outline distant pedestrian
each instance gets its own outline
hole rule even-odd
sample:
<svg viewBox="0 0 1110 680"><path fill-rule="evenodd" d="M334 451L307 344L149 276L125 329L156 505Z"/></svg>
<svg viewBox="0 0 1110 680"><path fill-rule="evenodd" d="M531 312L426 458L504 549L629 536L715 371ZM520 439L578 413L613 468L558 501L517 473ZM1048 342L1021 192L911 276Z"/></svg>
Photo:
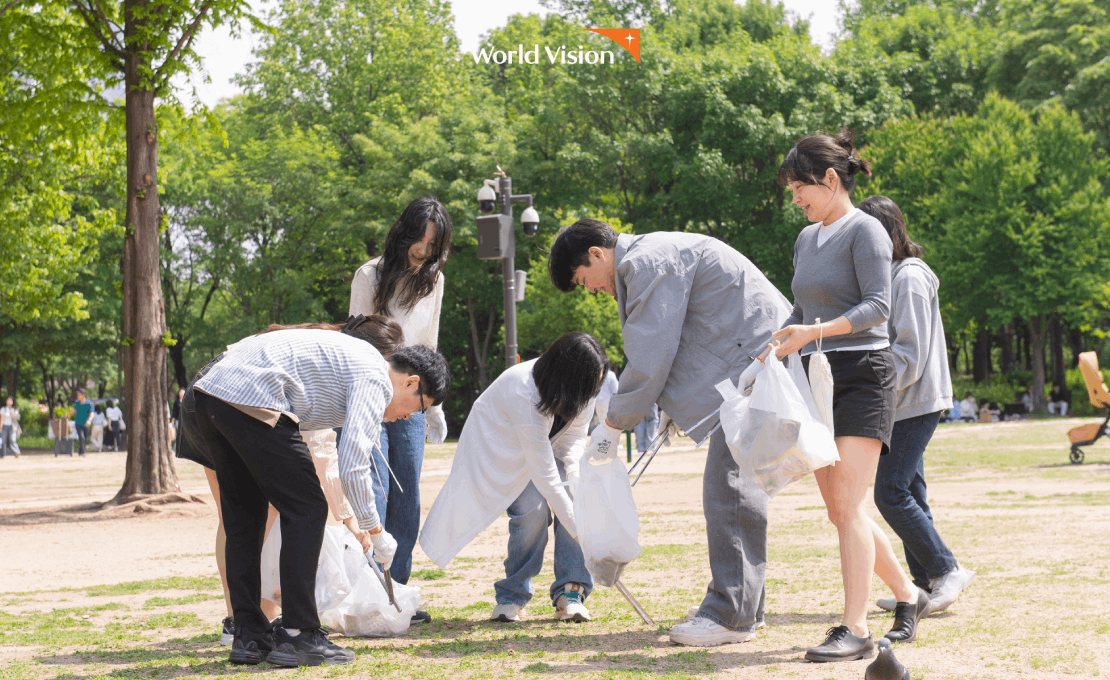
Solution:
<svg viewBox="0 0 1110 680"><path fill-rule="evenodd" d="M94 410L92 420L90 438L90 449L101 453L104 449L105 429L107 424L107 420L102 411L100 406L94 404Z"/></svg>
<svg viewBox="0 0 1110 680"><path fill-rule="evenodd" d="M1071 391L1064 385L1054 384L1048 399L1048 410L1050 414L1062 416L1066 416L1071 398Z"/></svg>
<svg viewBox="0 0 1110 680"><path fill-rule="evenodd" d="M78 443L78 451L80 456L85 456L87 451L87 444L92 420L93 404L88 401L85 389L78 389L77 394L77 398L70 412L74 419L75 427Z"/></svg>
<svg viewBox="0 0 1110 680"><path fill-rule="evenodd" d="M112 400L108 400L105 415L108 421L108 431L111 435L112 451L118 451L120 443L123 420L123 412Z"/></svg>
<svg viewBox="0 0 1110 680"><path fill-rule="evenodd" d="M633 431L636 439L636 445L638 453L645 453L650 442L655 438L658 428L660 420L660 411L657 404L653 404L651 408L640 423L636 425Z"/></svg>
<svg viewBox="0 0 1110 680"><path fill-rule="evenodd" d="M15 444L16 432L20 418L20 414L18 410L14 405L14 401L11 396L7 397L4 407L0 407L0 459L9 454L19 456L18 448Z"/></svg>

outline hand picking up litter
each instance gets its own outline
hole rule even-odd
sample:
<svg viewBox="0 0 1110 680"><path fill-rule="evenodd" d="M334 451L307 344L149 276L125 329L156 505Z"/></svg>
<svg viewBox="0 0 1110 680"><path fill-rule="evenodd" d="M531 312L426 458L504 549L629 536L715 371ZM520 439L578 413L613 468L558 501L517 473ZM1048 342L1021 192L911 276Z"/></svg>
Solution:
<svg viewBox="0 0 1110 680"><path fill-rule="evenodd" d="M379 529L376 533L371 530L370 535L374 550L374 560L382 565L383 569L389 569L391 566L398 547L397 541L386 531L379 524Z"/></svg>

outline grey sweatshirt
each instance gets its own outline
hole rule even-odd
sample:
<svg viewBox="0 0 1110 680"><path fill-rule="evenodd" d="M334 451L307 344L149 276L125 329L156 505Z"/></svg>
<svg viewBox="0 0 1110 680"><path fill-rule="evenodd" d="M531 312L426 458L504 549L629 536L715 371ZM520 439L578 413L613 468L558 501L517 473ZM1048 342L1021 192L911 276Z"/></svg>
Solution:
<svg viewBox="0 0 1110 680"><path fill-rule="evenodd" d="M886 322L889 315L891 286L890 267L893 251L892 241L877 219L858 211L818 249L817 242L820 223L807 226L798 236L794 250L794 277L791 285L795 300L792 313L783 325L800 324L812 325L818 317L825 323L844 315L852 323L852 333L824 339L823 350L828 351L856 346L882 343L888 340ZM811 342L801 349L801 355L812 353L816 348L816 342Z"/></svg>
<svg viewBox="0 0 1110 680"><path fill-rule="evenodd" d="M938 295L939 281L929 267L919 258L907 258L893 264L892 272L892 303L888 329L896 368L896 421L903 420L951 408L953 390L948 365L943 327L940 315Z"/></svg>

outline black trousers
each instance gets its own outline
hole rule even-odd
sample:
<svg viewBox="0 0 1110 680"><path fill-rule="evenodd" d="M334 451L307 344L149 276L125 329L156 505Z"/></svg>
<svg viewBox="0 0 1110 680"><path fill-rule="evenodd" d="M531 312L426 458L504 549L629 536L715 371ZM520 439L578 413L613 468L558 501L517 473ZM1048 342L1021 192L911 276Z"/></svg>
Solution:
<svg viewBox="0 0 1110 680"><path fill-rule="evenodd" d="M320 627L315 596L315 581L328 507L308 450L295 423L284 415L273 428L215 397L196 391L195 398L198 433L211 455L220 489L223 522L226 535L226 574L236 628L244 627L256 633L269 632L271 627L260 607L261 557L268 503L279 511L282 542L279 561L283 624L286 628L311 629Z"/></svg>

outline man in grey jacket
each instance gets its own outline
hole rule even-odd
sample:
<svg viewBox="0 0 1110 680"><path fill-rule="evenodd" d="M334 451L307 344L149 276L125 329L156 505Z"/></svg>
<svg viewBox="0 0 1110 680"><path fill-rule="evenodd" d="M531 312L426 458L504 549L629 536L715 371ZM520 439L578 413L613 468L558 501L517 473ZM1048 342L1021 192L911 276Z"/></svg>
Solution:
<svg viewBox="0 0 1110 680"><path fill-rule="evenodd" d="M555 287L569 293L579 284L593 293L602 291L617 299L625 353L629 360L620 376L618 392L612 396L605 422L596 429L592 441L598 449L614 451L619 431L635 427L655 403L697 442L712 434L703 480L703 500L712 580L694 618L671 629L671 641L698 647L750 640L763 617L768 498L759 486L741 474L718 427L716 414L723 400L713 386L727 378L735 381L790 315L791 305L752 262L721 241L706 236L663 231L639 236L619 235L604 222L584 218L562 231L551 248L550 274Z"/></svg>

